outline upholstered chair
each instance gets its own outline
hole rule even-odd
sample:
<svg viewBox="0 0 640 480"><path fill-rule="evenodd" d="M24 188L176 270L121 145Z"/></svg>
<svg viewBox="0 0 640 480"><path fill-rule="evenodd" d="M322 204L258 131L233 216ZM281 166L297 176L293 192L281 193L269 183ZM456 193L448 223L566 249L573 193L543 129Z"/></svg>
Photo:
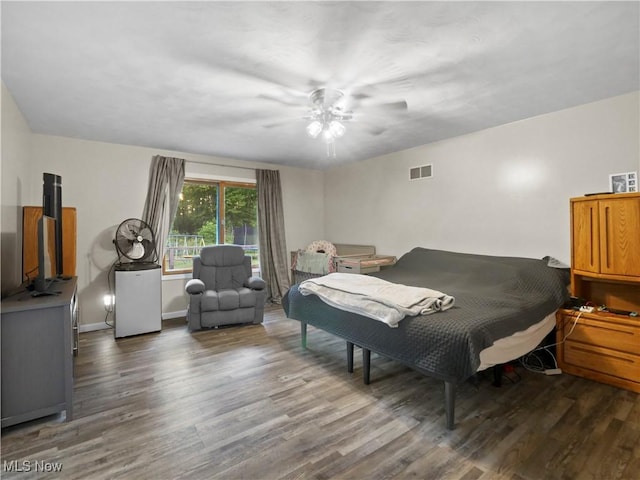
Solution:
<svg viewBox="0 0 640 480"><path fill-rule="evenodd" d="M193 279L187 282L185 289L189 296L189 303L187 315L188 326L191 331L223 325L250 323L260 324L263 320L266 293L264 280L252 275L250 256L246 256L242 247L234 245L216 245L202 248L200 255L193 258Z"/></svg>

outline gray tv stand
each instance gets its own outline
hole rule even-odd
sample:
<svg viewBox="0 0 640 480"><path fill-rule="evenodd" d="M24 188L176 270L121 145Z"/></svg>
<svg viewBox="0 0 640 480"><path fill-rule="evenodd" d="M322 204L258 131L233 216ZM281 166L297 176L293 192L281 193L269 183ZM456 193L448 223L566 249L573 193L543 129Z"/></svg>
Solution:
<svg viewBox="0 0 640 480"><path fill-rule="evenodd" d="M1 428L64 411L68 422L73 418L73 357L77 349L78 308L77 303L77 276L67 280L59 280L49 287L58 294L33 297L27 290L1 300Z"/></svg>

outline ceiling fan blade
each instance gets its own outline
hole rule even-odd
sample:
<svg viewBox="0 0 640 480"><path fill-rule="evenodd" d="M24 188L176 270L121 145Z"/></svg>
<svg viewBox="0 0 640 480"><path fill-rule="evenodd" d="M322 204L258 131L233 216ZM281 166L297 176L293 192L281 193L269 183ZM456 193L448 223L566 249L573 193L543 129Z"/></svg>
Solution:
<svg viewBox="0 0 640 480"><path fill-rule="evenodd" d="M300 123L300 118L289 118L289 119L271 123L265 124L262 125L263 128L273 128L278 127L289 124L296 123Z"/></svg>
<svg viewBox="0 0 640 480"><path fill-rule="evenodd" d="M353 108L358 110L363 109L372 110L374 109L388 111L403 111L408 110L408 104L406 100L390 101L385 101L377 100L371 97L366 96L361 99L354 102Z"/></svg>
<svg viewBox="0 0 640 480"><path fill-rule="evenodd" d="M383 127L371 125L367 126L364 126L364 130L368 133L375 136L378 136L385 132L387 129Z"/></svg>
<svg viewBox="0 0 640 480"><path fill-rule="evenodd" d="M275 93L262 93L257 96L260 98L278 102L287 105L300 106L308 104L309 98L308 92L301 91L280 85L270 90L275 90Z"/></svg>
<svg viewBox="0 0 640 480"><path fill-rule="evenodd" d="M272 95L264 94L259 94L256 98L264 99L277 102L289 106L300 106L303 101L298 101L291 99L284 98Z"/></svg>
<svg viewBox="0 0 640 480"><path fill-rule="evenodd" d="M408 105L406 101L402 100L400 101L382 104L377 107L378 108L382 108L386 110L394 110L401 111L408 110Z"/></svg>

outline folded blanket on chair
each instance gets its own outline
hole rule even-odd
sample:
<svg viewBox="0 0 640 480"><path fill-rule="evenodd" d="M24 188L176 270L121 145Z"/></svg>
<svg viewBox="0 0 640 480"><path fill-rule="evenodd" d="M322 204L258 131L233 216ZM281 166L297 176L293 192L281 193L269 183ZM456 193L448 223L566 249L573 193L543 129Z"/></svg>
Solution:
<svg viewBox="0 0 640 480"><path fill-rule="evenodd" d="M406 316L425 315L452 308L455 298L435 290L392 283L373 276L344 273L333 273L324 276L303 281L298 288L302 295L315 294L326 303L337 308L381 321L392 327L397 327L399 321Z"/></svg>

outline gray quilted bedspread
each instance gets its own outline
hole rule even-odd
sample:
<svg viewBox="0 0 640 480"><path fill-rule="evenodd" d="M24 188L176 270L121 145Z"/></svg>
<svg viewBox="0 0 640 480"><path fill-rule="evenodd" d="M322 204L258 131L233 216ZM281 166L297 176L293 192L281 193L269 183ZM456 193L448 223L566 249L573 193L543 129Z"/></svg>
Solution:
<svg viewBox="0 0 640 480"><path fill-rule="evenodd" d="M455 297L455 306L449 310L425 316L405 317L395 329L381 322L334 308L324 303L316 295L302 296L296 285L292 286L283 300L283 305L288 317L309 324L409 366L427 375L449 381L463 381L474 374L480 364L479 353L499 339L525 329L557 310L568 298L569 271L547 266L547 259L487 256L416 248L401 257L395 266L374 275L392 282L435 289Z"/></svg>

